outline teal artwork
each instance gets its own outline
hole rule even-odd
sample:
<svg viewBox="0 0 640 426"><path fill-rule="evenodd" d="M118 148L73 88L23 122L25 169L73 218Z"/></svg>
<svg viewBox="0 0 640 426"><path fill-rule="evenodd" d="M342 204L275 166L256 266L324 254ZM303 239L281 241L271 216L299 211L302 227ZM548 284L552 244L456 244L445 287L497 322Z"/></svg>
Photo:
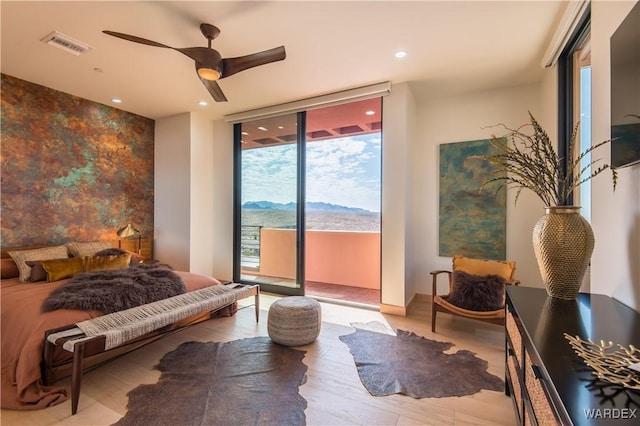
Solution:
<svg viewBox="0 0 640 426"><path fill-rule="evenodd" d="M502 183L493 183L481 189L482 183L489 179L494 168L490 163L474 156L497 154L497 150L489 139L445 144L440 144L439 203L439 256L450 257L456 254L474 258L505 260L506 256L506 190L496 191ZM506 139L501 139L496 143L506 143Z"/></svg>

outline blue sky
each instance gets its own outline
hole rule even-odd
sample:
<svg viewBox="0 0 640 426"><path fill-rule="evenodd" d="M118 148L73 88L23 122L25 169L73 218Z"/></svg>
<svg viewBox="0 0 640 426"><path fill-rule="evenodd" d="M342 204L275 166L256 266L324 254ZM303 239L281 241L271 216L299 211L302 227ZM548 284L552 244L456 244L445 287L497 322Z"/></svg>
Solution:
<svg viewBox="0 0 640 426"><path fill-rule="evenodd" d="M380 207L381 133L311 142L307 144L307 202L323 202L351 207L356 207L378 212ZM294 202L296 198L296 144L246 150L242 152L243 169L242 184L242 202L253 201L268 201L282 203Z"/></svg>

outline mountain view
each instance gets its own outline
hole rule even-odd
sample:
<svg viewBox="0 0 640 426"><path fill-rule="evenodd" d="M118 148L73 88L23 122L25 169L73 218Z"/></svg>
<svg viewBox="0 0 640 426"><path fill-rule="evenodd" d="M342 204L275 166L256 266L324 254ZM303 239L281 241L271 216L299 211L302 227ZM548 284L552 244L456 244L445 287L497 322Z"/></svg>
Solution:
<svg viewBox="0 0 640 426"><path fill-rule="evenodd" d="M359 208L350 207L328 203L322 202L306 202L306 212L314 211L337 212L366 213L372 213L368 210ZM286 204L267 201L250 201L244 203L242 206L243 209L266 210L287 210L296 211L296 203L291 202Z"/></svg>
<svg viewBox="0 0 640 426"><path fill-rule="evenodd" d="M329 230L375 232L380 232L380 212L372 212L368 210L321 202L307 202L305 220L307 230ZM296 229L296 203L276 203L268 201L249 201L242 204L242 226L260 226L269 228L290 229Z"/></svg>

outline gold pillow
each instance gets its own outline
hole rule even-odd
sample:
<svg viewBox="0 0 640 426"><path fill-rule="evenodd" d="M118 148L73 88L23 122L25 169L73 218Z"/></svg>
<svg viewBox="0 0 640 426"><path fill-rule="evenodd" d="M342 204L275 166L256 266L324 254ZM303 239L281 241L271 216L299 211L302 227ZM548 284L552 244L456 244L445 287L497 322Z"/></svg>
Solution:
<svg viewBox="0 0 640 426"><path fill-rule="evenodd" d="M513 280L515 275L516 263L513 261L502 261L478 259L469 258L457 255L453 257L453 271L462 271L468 274L483 276L490 275L497 275L509 281Z"/></svg>
<svg viewBox="0 0 640 426"><path fill-rule="evenodd" d="M44 247L43 248L17 251L9 251L8 253L15 262L19 270L19 280L22 282L28 282L31 274L31 267L26 264L26 261L34 261L66 258L68 257L67 248L63 245L58 246Z"/></svg>
<svg viewBox="0 0 640 426"><path fill-rule="evenodd" d="M131 253L126 253L124 254L116 255L94 256L84 256L84 271L96 271L109 270L124 269L128 268L131 260Z"/></svg>
<svg viewBox="0 0 640 426"><path fill-rule="evenodd" d="M83 272L84 269L83 258L66 258L64 259L45 260L41 262L43 268L47 274L47 281L52 282L72 277L79 272Z"/></svg>
<svg viewBox="0 0 640 426"><path fill-rule="evenodd" d="M66 244L67 249L70 255L74 257L92 256L96 253L102 250L113 247L111 242L105 241L96 241L92 242L71 242Z"/></svg>

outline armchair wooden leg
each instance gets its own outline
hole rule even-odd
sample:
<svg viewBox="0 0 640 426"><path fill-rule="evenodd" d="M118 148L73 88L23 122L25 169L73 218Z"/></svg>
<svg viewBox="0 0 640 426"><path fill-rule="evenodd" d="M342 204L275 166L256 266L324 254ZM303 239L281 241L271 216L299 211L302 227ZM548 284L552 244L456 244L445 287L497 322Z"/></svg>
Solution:
<svg viewBox="0 0 640 426"><path fill-rule="evenodd" d="M431 311L432 309L431 316L431 329L433 333L435 333L436 319L436 308L435 303L432 302Z"/></svg>

